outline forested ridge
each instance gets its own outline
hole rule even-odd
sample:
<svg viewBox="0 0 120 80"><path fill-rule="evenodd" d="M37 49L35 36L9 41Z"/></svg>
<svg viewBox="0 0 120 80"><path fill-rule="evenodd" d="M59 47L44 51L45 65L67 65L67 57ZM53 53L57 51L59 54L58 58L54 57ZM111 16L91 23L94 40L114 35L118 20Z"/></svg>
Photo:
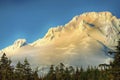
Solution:
<svg viewBox="0 0 120 80"><path fill-rule="evenodd" d="M48 73L42 76L38 75L38 72L37 65L35 70L32 69L28 60L27 59L26 57L24 61L22 64L19 60L18 62L15 66L11 65L12 61L9 59L8 58L4 52L0 59L0 80L120 80L120 39L118 42L118 46L114 47L116 48L116 51L115 52L110 51L108 52L112 54L115 53L114 59L115 60L109 63L111 64L101 64L97 66L87 66L89 67L85 70L81 67L76 67L76 68L72 66L66 66L62 63L61 63L58 65L57 66L53 65L50 66L49 69Z"/></svg>

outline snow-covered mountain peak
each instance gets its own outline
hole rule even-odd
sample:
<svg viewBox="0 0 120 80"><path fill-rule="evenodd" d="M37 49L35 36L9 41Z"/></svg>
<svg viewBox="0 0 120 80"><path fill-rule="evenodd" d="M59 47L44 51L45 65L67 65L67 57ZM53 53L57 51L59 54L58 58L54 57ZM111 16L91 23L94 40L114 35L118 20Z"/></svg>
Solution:
<svg viewBox="0 0 120 80"><path fill-rule="evenodd" d="M112 15L112 13L105 11L107 12L90 12L84 13L80 15L73 17L73 19L67 24L72 23L77 21L81 22L79 21L85 20L83 21L93 22L97 19L98 20L105 20L103 21L107 20L111 20L113 18L111 17L115 17Z"/></svg>
<svg viewBox="0 0 120 80"><path fill-rule="evenodd" d="M1 51L5 53L9 53L9 55L7 56L9 56L14 53L15 53L15 51L20 49L22 47L28 45L26 41L26 39L19 39L17 40L11 45L1 50Z"/></svg>
<svg viewBox="0 0 120 80"><path fill-rule="evenodd" d="M51 42L55 40L59 40L61 38L65 38L66 35L66 38L69 34L69 36L73 35L76 36L74 35L79 35L79 36L76 37L80 37L80 35L89 35L90 36L93 38L102 42L106 45L111 45L115 44L115 40L118 36L117 34L119 33L120 27L119 29L120 21L120 20L115 17L112 13L105 11L107 12L92 12L84 13L81 15L75 16L71 21L66 24L62 26L60 26L54 27L49 29L47 33L43 39L47 41L48 42L50 41ZM36 43L36 45L38 44L40 43ZM38 42L40 42L39 40ZM107 41L108 40L110 41Z"/></svg>
<svg viewBox="0 0 120 80"><path fill-rule="evenodd" d="M26 39L19 39L15 41L13 45L14 45L15 48L19 48L27 44Z"/></svg>
<svg viewBox="0 0 120 80"><path fill-rule="evenodd" d="M23 56L29 58L33 64L45 64L45 65L57 63L62 62L69 64L76 65L89 65L89 63L94 64L92 65L97 65L106 61L110 59L110 57L107 52L112 49L112 47L116 45L116 40L120 38L119 37L118 35L120 31L120 20L109 12L88 12L90 13L85 13L81 15L75 16L71 21L64 25L55 27L49 29L46 35L41 39L39 39L30 44L26 44L26 40L24 39L18 39L18 40L14 42L14 44L2 50L2 51L8 53L6 54L14 53L14 55L13 59L18 59L18 56L20 56L20 59L23 59Z"/></svg>

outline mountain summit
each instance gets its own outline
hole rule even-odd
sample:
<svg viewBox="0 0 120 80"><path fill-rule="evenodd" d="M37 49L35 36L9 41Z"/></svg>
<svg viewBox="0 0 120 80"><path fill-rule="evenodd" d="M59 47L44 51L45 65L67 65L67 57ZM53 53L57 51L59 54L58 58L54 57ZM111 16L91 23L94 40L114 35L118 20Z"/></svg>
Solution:
<svg viewBox="0 0 120 80"><path fill-rule="evenodd" d="M116 38L118 38L118 36L120 28L119 29L120 24L120 20L118 19L109 12L98 12L100 13L95 12L91 12L89 13L85 13L81 15L77 16L76 16L68 23L63 26L60 26L52 28L49 29L48 32L43 39L49 42L50 40L50 42L55 41L55 42L60 40L61 42L61 39L65 39L65 41L67 37L67 41L69 38L90 36L89 37L91 36L91 38L95 38L95 40L97 40L103 43L108 46L112 45L113 47ZM33 45L38 46L42 44L42 43L41 39L39 42L39 40L35 42L34 41ZM70 39L69 41L71 41Z"/></svg>
<svg viewBox="0 0 120 80"><path fill-rule="evenodd" d="M26 44L26 40L22 39L17 41L12 45L2 50L4 52L8 55L13 56L11 57L14 61L17 59L21 60L24 57L28 57L29 60L31 60L33 66L38 64L41 65L45 65L56 64L61 62L72 65L78 66L82 65L85 66L90 64L95 65L97 65L101 63L107 63L110 58L108 55L107 51L109 51L114 46L117 44L116 41L119 37L118 35L120 30L120 19L119 19L114 16L109 12L88 12L90 13L85 13L81 15L77 16L76 16L69 22L63 26L59 26L55 27L49 29L47 33L42 39L38 39L38 40L32 43L28 44ZM13 50L13 46L17 48L15 48ZM18 57L19 55L19 59Z"/></svg>

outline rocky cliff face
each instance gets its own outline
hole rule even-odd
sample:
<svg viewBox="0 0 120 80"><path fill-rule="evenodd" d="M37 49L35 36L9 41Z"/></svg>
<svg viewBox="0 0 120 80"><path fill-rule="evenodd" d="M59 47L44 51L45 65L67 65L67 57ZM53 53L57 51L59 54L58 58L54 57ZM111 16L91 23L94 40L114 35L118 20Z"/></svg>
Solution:
<svg viewBox="0 0 120 80"><path fill-rule="evenodd" d="M81 39L83 37L89 37L94 38L94 39L99 41L108 46L114 45L115 43L116 38L118 38L118 36L120 28L119 29L120 25L120 20L118 19L109 12L101 12L97 13L95 12L91 12L89 13L85 13L79 16L75 16L71 21L63 26L60 26L52 28L49 29L48 32L43 39L47 41L48 42L53 42L51 41L55 42L60 40L64 38L65 38L69 39L70 42L71 40L71 39L68 38L72 38L72 41L75 37L76 39L76 37ZM41 44L41 40L39 40L33 43L35 46L39 46Z"/></svg>
<svg viewBox="0 0 120 80"><path fill-rule="evenodd" d="M20 60L24 57L28 57L31 61L33 65L39 64L42 65L56 64L62 62L66 63L67 64L75 65L76 66L81 65L85 66L90 64L95 65L97 65L101 63L105 63L111 58L108 55L107 51L114 48L111 48L117 44L116 41L119 37L120 25L120 20L118 19L109 12L88 12L90 13L85 13L81 15L77 16L74 17L71 21L66 24L62 26L58 26L53 28L50 28L47 33L43 38L36 41L27 45L26 42L23 38L22 40L17 40L13 45L6 48L1 51L8 53L6 54L12 56L13 61L14 60L18 59ZM13 53L12 54L12 55L9 54ZM19 58L17 57L18 55L19 57Z"/></svg>

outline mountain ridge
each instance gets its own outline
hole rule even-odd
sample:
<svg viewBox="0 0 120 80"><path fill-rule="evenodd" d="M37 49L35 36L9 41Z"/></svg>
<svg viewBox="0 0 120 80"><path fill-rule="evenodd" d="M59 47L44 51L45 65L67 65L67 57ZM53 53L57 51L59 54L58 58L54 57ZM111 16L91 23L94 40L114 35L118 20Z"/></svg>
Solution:
<svg viewBox="0 0 120 80"><path fill-rule="evenodd" d="M120 20L118 19L109 12L91 12L87 13L83 13L82 15L76 16L70 21L66 24L62 26L59 26L52 28L51 27L43 38L33 42L34 43L27 43L25 39L18 39L13 45L8 47L4 49L1 50L11 56L14 56L13 59L14 60L18 59L17 56L21 57L19 58L20 60L24 57L28 57L29 59L34 58L34 60L31 60L32 64L55 64L55 63L64 62L67 64L71 64L75 65L79 64L89 65L89 62L87 61L93 62L93 65L97 65L98 63L107 62L105 61L111 58L104 53L108 51L109 50L114 48L110 47L113 46L117 45L116 40L120 37L118 36L120 29ZM96 61L96 58L97 59L99 60ZM39 63L40 60L41 62L42 63ZM15 48L12 47L15 46ZM54 59L52 58L53 56L54 58ZM43 59L44 61L41 61ZM101 50L103 49L104 51ZM89 60L88 58L89 56ZM85 60L85 64L84 63Z"/></svg>
<svg viewBox="0 0 120 80"><path fill-rule="evenodd" d="M106 17L102 19L107 21L106 22L110 23L107 25L110 26L108 25L113 24L109 22L112 21L110 22L114 22L112 23L116 26L118 26L120 22L120 20L116 20L118 19L114 16L112 16L112 13L108 12L101 12L97 13L95 12L91 12L89 13L85 13L79 16L75 16L71 21L66 24L62 26L58 26L53 28L50 28L44 37L44 38L48 38L46 39L51 40L56 37L60 37L60 34L68 31L68 29L71 30L75 28L80 28L78 27L80 26L76 27L75 25L77 24L80 25L84 25L84 22L85 24L85 25L86 26L79 29L83 30L81 29L85 28L83 29L88 28L89 29L91 28L87 27L87 25L91 25L89 26L93 25L91 26L96 25L91 23L94 22L96 21L94 20L98 19L99 16L100 18L104 16ZM89 22L85 22L85 21L84 18L85 17L88 15L89 16L88 17L92 15L96 18L94 19L93 20L93 16L91 21L89 20L91 22L87 23ZM116 28L117 27L113 28L111 29L114 29L118 34L119 29L118 31L118 27ZM109 36L110 31L108 34L104 34L107 36ZM95 27L98 29L100 30L98 31L101 31L99 27ZM108 19L110 18L110 21L107 20ZM81 19L78 21L76 20ZM97 16L97 18L95 17ZM99 20L98 22L100 22ZM54 34L55 32L55 36ZM77 23L74 23L75 22Z"/></svg>

